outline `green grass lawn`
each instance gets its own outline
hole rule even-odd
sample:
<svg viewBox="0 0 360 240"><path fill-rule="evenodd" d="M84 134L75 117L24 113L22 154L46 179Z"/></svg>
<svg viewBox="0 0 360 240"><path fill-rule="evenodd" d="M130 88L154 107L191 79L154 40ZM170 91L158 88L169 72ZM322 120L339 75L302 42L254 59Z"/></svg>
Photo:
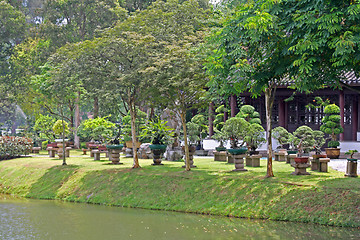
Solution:
<svg viewBox="0 0 360 240"><path fill-rule="evenodd" d="M327 173L309 171L312 175L304 176L289 175L294 170L290 165L283 162L273 162L275 178L264 178L266 171L266 160L261 160L261 167L246 167L248 172L233 172L234 165L221 162L216 162L208 158L202 158L193 160L197 167L186 173L181 166L185 163L164 161L164 166L151 166L152 160L148 159L140 159L141 169L131 169L133 159L121 157L122 165L111 165L103 153L100 161L95 161L88 155L82 155L82 150L72 150L66 166L61 166L62 160L47 157L47 152L42 151L39 156L9 160L0 162L0 192L9 193L27 197L43 199L59 199L69 201L84 202L120 206L211 214L240 217L307 222L339 226L360 227L360 179L345 178L343 173L331 170Z"/></svg>

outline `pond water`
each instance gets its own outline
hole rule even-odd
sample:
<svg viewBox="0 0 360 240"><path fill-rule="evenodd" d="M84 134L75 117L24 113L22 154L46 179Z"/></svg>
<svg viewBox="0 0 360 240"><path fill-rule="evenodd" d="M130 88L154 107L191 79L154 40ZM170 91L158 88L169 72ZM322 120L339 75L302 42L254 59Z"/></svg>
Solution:
<svg viewBox="0 0 360 240"><path fill-rule="evenodd" d="M230 218L170 212L145 210L72 203L57 201L22 199L0 194L0 239L56 239L74 239L79 240L104 239L138 239L155 240L168 239L174 240L201 239L318 239L360 239L360 230L351 228L339 228L308 224Z"/></svg>

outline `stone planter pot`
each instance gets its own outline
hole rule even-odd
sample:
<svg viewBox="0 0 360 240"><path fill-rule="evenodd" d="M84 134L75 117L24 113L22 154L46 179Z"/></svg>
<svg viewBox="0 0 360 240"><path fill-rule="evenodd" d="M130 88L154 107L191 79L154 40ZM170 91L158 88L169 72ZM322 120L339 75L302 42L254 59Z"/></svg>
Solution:
<svg viewBox="0 0 360 240"><path fill-rule="evenodd" d="M260 167L260 163L261 155L252 155L250 156L246 156L246 166L253 167Z"/></svg>
<svg viewBox="0 0 360 240"><path fill-rule="evenodd" d="M214 161L219 161L226 162L227 160L227 153L224 151L216 151L212 152L214 153Z"/></svg>
<svg viewBox="0 0 360 240"><path fill-rule="evenodd" d="M294 162L297 163L302 164L306 164L308 162L309 158L310 157L296 157L295 159L294 157Z"/></svg>
<svg viewBox="0 0 360 240"><path fill-rule="evenodd" d="M106 147L108 150L110 154L109 155L109 160L112 161L112 164L117 165L122 164L124 163L120 163L120 152L122 151L123 145L124 144L118 144L116 145L106 145Z"/></svg>
<svg viewBox="0 0 360 240"><path fill-rule="evenodd" d="M314 171L319 171L320 169L320 163L319 159L321 158L325 158L328 156L325 154L314 154L316 155L312 155L311 164L311 170Z"/></svg>
<svg viewBox="0 0 360 240"><path fill-rule="evenodd" d="M125 143L127 148L133 148L133 146L132 141L126 141ZM137 142L135 143L136 149L140 148L141 142Z"/></svg>
<svg viewBox="0 0 360 240"><path fill-rule="evenodd" d="M162 157L163 153L165 153L167 146L168 145L155 144L151 144L153 145L149 145L150 148L153 154L153 164L151 165L164 165L160 162L162 162Z"/></svg>
<svg viewBox="0 0 360 240"><path fill-rule="evenodd" d="M327 157L331 159L335 159L339 158L340 154L340 148L325 148L326 153Z"/></svg>
<svg viewBox="0 0 360 240"><path fill-rule="evenodd" d="M345 176L348 177L358 177L357 172L357 159L346 159L348 160L347 163L346 173Z"/></svg>

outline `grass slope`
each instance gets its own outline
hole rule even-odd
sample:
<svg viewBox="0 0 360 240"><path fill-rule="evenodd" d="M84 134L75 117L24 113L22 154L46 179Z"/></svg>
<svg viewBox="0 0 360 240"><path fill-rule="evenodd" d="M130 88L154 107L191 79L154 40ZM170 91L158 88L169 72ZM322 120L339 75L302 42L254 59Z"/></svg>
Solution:
<svg viewBox="0 0 360 240"><path fill-rule="evenodd" d="M129 207L136 207L148 209L156 209L228 216L306 222L338 226L360 227L360 179L345 178L343 173L331 170L327 173L311 172L310 176L294 176L289 174L294 170L289 165L282 162L274 162L274 170L276 177L265 179L265 161L261 161L262 167L257 168L247 167L248 172L232 172L234 165L221 162L215 162L211 159L195 159L195 163L198 167L189 172L185 172L181 167L184 163L176 162L164 162L165 166L151 166L152 160L140 160L142 169L131 169L132 159L122 158L123 165L108 165L109 161L104 158L100 161L94 161L89 156L77 157L72 157L67 160L69 166L61 166L61 160L51 159L45 156L15 159L0 162L0 192L41 199L52 199ZM81 155L74 151L71 155Z"/></svg>

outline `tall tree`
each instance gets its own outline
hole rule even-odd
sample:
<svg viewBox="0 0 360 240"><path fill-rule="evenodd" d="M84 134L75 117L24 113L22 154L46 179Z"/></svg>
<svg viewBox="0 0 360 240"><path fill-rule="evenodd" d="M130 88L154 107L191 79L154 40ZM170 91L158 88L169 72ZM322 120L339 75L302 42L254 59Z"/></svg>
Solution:
<svg viewBox="0 0 360 240"><path fill-rule="evenodd" d="M239 93L246 91L250 91L254 97L263 93L265 95L266 115L266 126L268 151L267 172L266 177L273 177L274 175L272 168L272 126L271 122L272 116L272 110L277 86L282 83L288 73L290 61L289 56L286 54L288 46L288 36L283 23L283 19L278 16L282 11L278 6L277 1L268 1L264 0L243 4L235 8L224 20L222 28L212 34L212 44L216 44L211 54L208 58L207 68L212 80L208 86L216 88L232 87ZM216 77L220 73L220 78Z"/></svg>

